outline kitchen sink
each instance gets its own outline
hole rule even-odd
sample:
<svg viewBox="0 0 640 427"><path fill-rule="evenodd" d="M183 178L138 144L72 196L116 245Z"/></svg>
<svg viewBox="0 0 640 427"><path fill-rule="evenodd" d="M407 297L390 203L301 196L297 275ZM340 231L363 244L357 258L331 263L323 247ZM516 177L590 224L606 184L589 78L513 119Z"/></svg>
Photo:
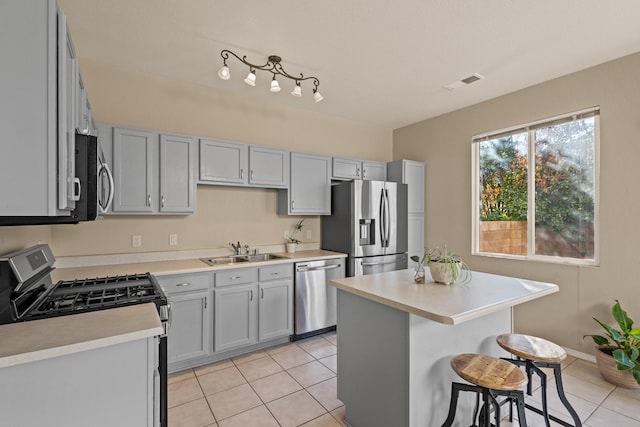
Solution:
<svg viewBox="0 0 640 427"><path fill-rule="evenodd" d="M273 254L257 254L253 255L248 255L240 256L250 261L254 261L252 262L261 261L267 261L271 260L284 259L285 257Z"/></svg>
<svg viewBox="0 0 640 427"><path fill-rule="evenodd" d="M269 261L270 260L284 259L286 257L282 256L273 254L256 254L254 255L237 255L224 257L206 258L202 258L201 260L206 263L212 266L220 265L224 265L247 262Z"/></svg>
<svg viewBox="0 0 640 427"><path fill-rule="evenodd" d="M206 258L200 259L211 266L231 264L246 262L249 260L243 257L231 256L233 257L222 257L210 258Z"/></svg>

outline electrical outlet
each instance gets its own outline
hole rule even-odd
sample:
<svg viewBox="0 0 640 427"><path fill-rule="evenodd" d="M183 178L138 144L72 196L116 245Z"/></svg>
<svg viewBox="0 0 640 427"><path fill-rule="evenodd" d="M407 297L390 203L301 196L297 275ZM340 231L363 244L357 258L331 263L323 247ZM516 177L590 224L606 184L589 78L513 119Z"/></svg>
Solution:
<svg viewBox="0 0 640 427"><path fill-rule="evenodd" d="M178 244L178 235L176 234L169 234L169 244L170 246L174 246Z"/></svg>
<svg viewBox="0 0 640 427"><path fill-rule="evenodd" d="M142 246L142 239L141 235L132 235L132 247L136 248Z"/></svg>
<svg viewBox="0 0 640 427"><path fill-rule="evenodd" d="M312 232L311 230L307 230L306 233L306 237L307 239L311 239L312 237Z"/></svg>

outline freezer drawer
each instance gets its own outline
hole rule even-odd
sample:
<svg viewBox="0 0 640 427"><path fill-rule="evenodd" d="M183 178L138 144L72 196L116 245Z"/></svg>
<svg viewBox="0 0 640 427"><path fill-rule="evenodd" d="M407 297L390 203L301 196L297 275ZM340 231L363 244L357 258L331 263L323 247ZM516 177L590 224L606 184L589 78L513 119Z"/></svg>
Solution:
<svg viewBox="0 0 640 427"><path fill-rule="evenodd" d="M344 258L295 263L295 320L294 335L300 335L331 327L336 325L336 288L328 284L332 280L345 277L345 262Z"/></svg>
<svg viewBox="0 0 640 427"><path fill-rule="evenodd" d="M391 271L407 269L408 267L408 257L406 253L401 254L366 257L349 257L348 264L348 277L366 275Z"/></svg>

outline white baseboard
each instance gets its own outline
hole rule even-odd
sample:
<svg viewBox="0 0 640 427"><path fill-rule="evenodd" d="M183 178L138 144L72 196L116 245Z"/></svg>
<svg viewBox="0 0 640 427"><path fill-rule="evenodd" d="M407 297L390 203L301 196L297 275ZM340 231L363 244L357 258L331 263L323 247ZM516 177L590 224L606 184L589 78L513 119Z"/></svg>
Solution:
<svg viewBox="0 0 640 427"><path fill-rule="evenodd" d="M575 357L582 360L588 361L593 363L597 363L596 362L595 356L588 354L575 350L568 348L564 348L568 355L571 356Z"/></svg>

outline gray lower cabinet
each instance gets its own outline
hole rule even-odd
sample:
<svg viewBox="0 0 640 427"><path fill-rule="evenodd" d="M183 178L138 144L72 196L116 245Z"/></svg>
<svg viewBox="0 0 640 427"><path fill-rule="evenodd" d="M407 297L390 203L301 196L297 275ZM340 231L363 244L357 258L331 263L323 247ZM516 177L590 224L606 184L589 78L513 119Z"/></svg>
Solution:
<svg viewBox="0 0 640 427"><path fill-rule="evenodd" d="M259 303L258 340L261 341L293 334L293 264L280 264L278 265L259 267Z"/></svg>
<svg viewBox="0 0 640 427"><path fill-rule="evenodd" d="M225 270L215 273L215 282L214 297L215 301L214 316L214 351L219 352L234 349L272 339L290 335L293 330L293 263Z"/></svg>
<svg viewBox="0 0 640 427"><path fill-rule="evenodd" d="M306 153L292 152L290 160L290 185L288 190L282 190L278 192L278 213L293 215L331 215L331 181L332 157Z"/></svg>
<svg viewBox="0 0 640 427"><path fill-rule="evenodd" d="M29 362L0 369L0 412L2 416L1 426L24 427L62 425L69 427L105 427L122 426L159 427L159 400L158 344L157 337L131 341L67 355Z"/></svg>
<svg viewBox="0 0 640 427"><path fill-rule="evenodd" d="M168 361L170 365L208 356L212 349L211 341L212 333L212 314L213 310L212 299L213 273L204 273L202 274L186 274L166 276L158 276L157 280L167 294L171 307L171 323L168 333Z"/></svg>

